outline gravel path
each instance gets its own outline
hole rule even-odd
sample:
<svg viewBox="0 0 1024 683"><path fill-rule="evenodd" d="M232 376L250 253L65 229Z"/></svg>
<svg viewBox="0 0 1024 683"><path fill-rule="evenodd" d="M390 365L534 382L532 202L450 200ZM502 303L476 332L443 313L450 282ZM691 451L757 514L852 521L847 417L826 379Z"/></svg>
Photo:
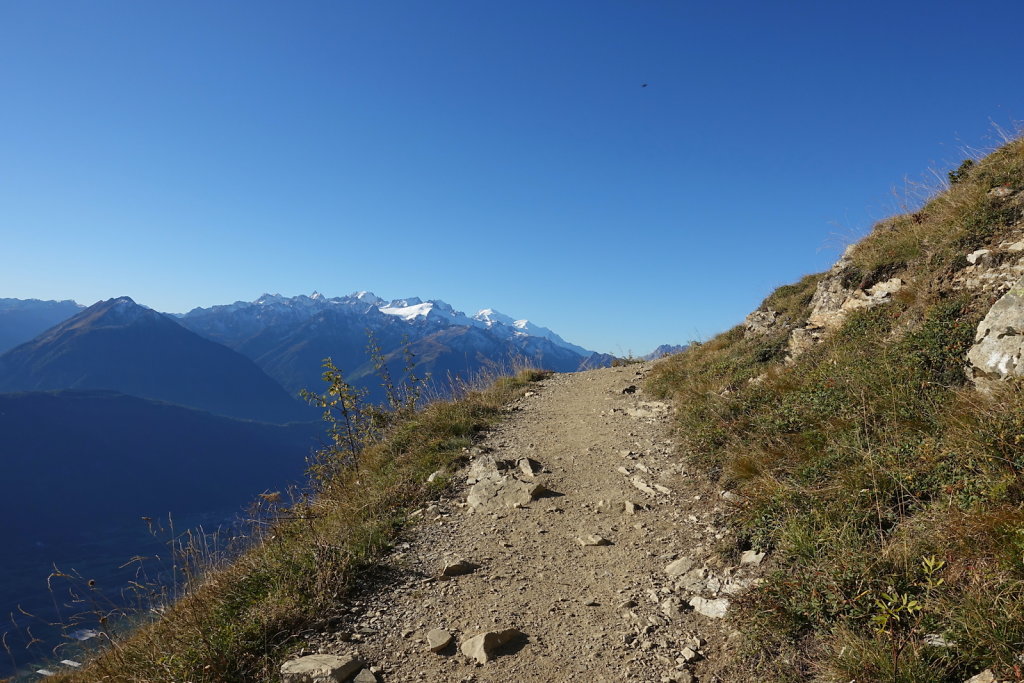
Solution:
<svg viewBox="0 0 1024 683"><path fill-rule="evenodd" d="M422 520L386 561L378 585L368 586L334 632L322 635L315 652L359 655L381 681L587 681L672 682L730 680L728 656L735 635L729 625L728 601L753 580L761 556L749 553L725 563L715 551L727 533L723 521L732 504L679 457L670 436L670 405L646 400L640 384L649 365L631 366L552 376L508 408L511 415L472 450L472 466L454 476L462 485L455 497L439 500L418 513ZM482 663L464 653L463 643L485 632L504 632L505 645L476 653ZM435 653L441 646L448 633L454 642Z"/></svg>

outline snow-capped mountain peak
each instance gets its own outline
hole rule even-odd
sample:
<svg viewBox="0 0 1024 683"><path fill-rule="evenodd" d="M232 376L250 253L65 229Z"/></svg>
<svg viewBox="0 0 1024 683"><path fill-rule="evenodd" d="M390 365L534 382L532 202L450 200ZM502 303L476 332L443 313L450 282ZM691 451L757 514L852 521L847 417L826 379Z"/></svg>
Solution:
<svg viewBox="0 0 1024 683"><path fill-rule="evenodd" d="M425 302L417 297L398 299L379 307L380 312L385 314L399 317L407 321L422 320L465 326L476 326L474 321L461 312L456 310L449 304L440 300L430 300Z"/></svg>
<svg viewBox="0 0 1024 683"><path fill-rule="evenodd" d="M473 316L473 319L484 324L484 326L489 327L497 324L504 325L515 325L516 321L511 317L490 308L480 310L477 314Z"/></svg>
<svg viewBox="0 0 1024 683"><path fill-rule="evenodd" d="M378 308L383 314L396 316L408 321L426 317L430 314L434 307L432 302L423 303L420 299L416 298L401 300L395 300Z"/></svg>
<svg viewBox="0 0 1024 683"><path fill-rule="evenodd" d="M377 296L373 293L368 291L359 291L350 295L347 298L358 300L362 302L376 306L378 306L385 303L384 300Z"/></svg>
<svg viewBox="0 0 1024 683"><path fill-rule="evenodd" d="M577 345L567 342L550 329L536 325L525 319L516 319L490 308L479 310L473 318L477 323L498 334L503 334L507 337L512 335L540 337L548 340L557 345L583 355L588 355L592 352Z"/></svg>
<svg viewBox="0 0 1024 683"><path fill-rule="evenodd" d="M131 297L123 296L103 302L99 302L91 308L103 314L104 319L121 323L131 322L143 318L149 318L160 315L147 306L137 304Z"/></svg>

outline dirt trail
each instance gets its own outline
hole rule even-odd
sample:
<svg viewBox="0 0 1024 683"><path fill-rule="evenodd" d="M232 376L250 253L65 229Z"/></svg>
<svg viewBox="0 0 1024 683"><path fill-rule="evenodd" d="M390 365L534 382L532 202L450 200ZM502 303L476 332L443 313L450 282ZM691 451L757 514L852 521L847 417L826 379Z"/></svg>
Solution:
<svg viewBox="0 0 1024 683"><path fill-rule="evenodd" d="M437 501L420 512L422 520L388 559L379 585L368 587L333 634L325 634L314 652L358 654L382 681L588 681L731 681L726 656L734 636L726 616L716 616L735 592L751 582L759 556L745 557L746 563L722 563L714 551L728 532L722 523L731 503L679 458L669 432L670 406L645 399L640 383L649 365L631 366L552 376L510 407L510 416L472 450L477 467L454 474L460 484L473 474L486 478L487 463L495 461L510 468L489 473L492 480L530 490L540 481L548 491L521 507L505 507L506 498L487 498L476 510L465 501L475 489L463 485L456 497ZM515 628L524 635L495 650L483 665L460 652L460 645L478 634ZM427 636L434 628L451 633L454 643L437 653L430 649ZM468 573L443 578L442 567L460 559L477 566ZM532 477L515 463L527 457L544 469ZM610 545L583 545L593 534L607 540Z"/></svg>

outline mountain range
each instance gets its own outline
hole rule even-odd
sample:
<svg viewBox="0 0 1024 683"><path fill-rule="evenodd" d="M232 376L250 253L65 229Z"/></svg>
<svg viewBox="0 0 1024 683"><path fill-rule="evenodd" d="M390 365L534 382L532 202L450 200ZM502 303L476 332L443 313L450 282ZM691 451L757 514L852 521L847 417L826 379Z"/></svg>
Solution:
<svg viewBox="0 0 1024 683"><path fill-rule="evenodd" d="M402 355L406 344L416 357L418 376L429 374L442 384L451 376L470 377L486 368L507 366L521 359L555 371L575 371L584 366L607 366L614 357L594 352L566 341L549 329L487 308L470 317L442 301L411 298L386 301L365 290L345 297L328 298L318 293L293 297L265 294L255 301L195 309L179 317L182 325L204 337L219 342L247 356L289 391L318 387L321 359L331 356L350 381L368 390L372 398L380 398L372 361L366 350L368 333L372 333L396 380L400 381L404 371Z"/></svg>
<svg viewBox="0 0 1024 683"><path fill-rule="evenodd" d="M10 348L0 356L0 391L107 390L191 407L225 416L279 423L316 418L296 400L301 389L319 390L322 359L331 357L350 382L366 390L370 401L384 398L367 345L371 334L396 383L404 380L406 348L415 356L415 374L433 377L434 392L443 394L454 378L469 379L484 371L527 363L558 372L605 366L615 359L568 342L550 329L487 308L470 317L442 301L411 298L386 301L365 290L345 297L263 295L254 301L200 308L178 315L161 314L124 297L103 301L84 309L73 302L0 300L0 324Z"/></svg>

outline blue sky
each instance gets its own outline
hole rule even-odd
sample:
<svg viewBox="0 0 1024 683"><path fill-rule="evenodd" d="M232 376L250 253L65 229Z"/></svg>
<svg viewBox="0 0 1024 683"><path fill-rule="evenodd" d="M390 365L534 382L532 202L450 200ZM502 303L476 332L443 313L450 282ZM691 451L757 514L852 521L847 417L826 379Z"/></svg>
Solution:
<svg viewBox="0 0 1024 683"><path fill-rule="evenodd" d="M1019 35L1024 9L1020 2L703 2L623 0L200 2L48 2L5 0L0 10L0 297L73 298L84 303L125 294L164 312L257 298L262 292L344 294L367 288L384 297L440 298L470 313L487 306L551 327L568 339L599 351L645 353L656 345L706 337L735 324L775 287L828 266L845 244L906 203L905 180L926 181L929 168L943 174L971 149L996 145L993 122L1007 129L1024 116Z"/></svg>

